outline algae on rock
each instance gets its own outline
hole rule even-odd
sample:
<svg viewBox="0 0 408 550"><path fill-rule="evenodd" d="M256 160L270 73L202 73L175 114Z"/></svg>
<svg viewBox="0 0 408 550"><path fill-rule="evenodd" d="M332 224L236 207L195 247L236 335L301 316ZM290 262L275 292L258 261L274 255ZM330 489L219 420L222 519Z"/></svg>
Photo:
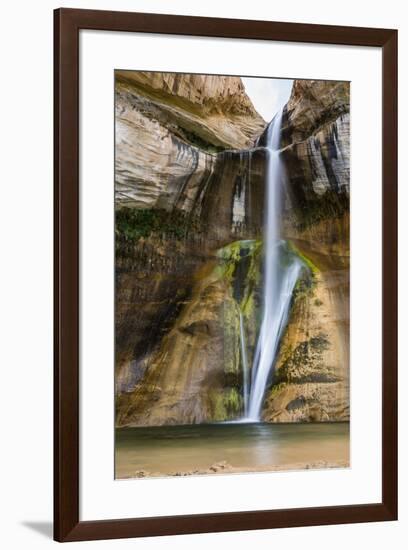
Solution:
<svg viewBox="0 0 408 550"><path fill-rule="evenodd" d="M116 312L115 317L116 425L151 425L221 421L241 417L245 406L244 363L251 369L260 325L262 302L262 240L265 194L265 153L260 136L267 125L255 111L239 78L216 79L212 77L122 71L117 74L116 101L117 118L116 171ZM292 244L283 247L282 262L286 253L299 255L306 267L293 292L291 312L279 346L274 373L264 401L262 417L267 422L345 420L349 418L349 93L347 83L308 81L295 81L290 100L283 111L282 158L287 171L281 229L281 237Z"/></svg>
<svg viewBox="0 0 408 550"><path fill-rule="evenodd" d="M300 279L294 293L292 310L276 362L272 387L266 397L263 410L263 420L270 422L291 422L334 421L349 420L348 323L348 312L341 304L348 299L348 281L342 269L336 273L322 271L309 260L306 264L308 268Z"/></svg>
<svg viewBox="0 0 408 550"><path fill-rule="evenodd" d="M213 259L204 265L195 275L191 296L186 301L172 327L152 352L142 360L143 377L131 388L117 396L117 425L142 425L187 424L231 420L243 416L244 399L243 392L243 366L240 339L240 310L244 316L247 328L248 354L253 355L259 320L258 308L260 285L261 241L238 241L218 250Z"/></svg>

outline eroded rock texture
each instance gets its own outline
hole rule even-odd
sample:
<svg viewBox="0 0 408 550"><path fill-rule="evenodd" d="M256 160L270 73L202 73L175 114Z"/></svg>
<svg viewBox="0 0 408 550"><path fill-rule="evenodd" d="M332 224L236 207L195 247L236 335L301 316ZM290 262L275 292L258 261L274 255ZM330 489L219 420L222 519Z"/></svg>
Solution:
<svg viewBox="0 0 408 550"><path fill-rule="evenodd" d="M151 207L191 209L195 196L213 168L216 152L227 149L242 149L251 145L254 139L265 128L265 123L256 112L246 94L240 78L125 71L116 71L116 138L115 177L116 207Z"/></svg>
<svg viewBox="0 0 408 550"><path fill-rule="evenodd" d="M265 203L265 151L261 143L266 124L253 108L239 78L127 72L118 72L116 89L116 360L116 425L144 425L207 422L240 417L243 409L243 373L240 322L244 325L248 359L252 363L261 311L263 207ZM347 420L348 416L348 270L349 256L348 177L349 163L349 101L347 84L297 80L283 116L282 156L288 169L282 233L304 262L303 276L295 291L289 322L281 343L275 374L265 397L263 416L266 421Z"/></svg>
<svg viewBox="0 0 408 550"><path fill-rule="evenodd" d="M273 384L267 396L264 409L264 419L270 421L303 421L348 420L349 416L349 147L349 87L347 83L306 81L295 81L291 97L285 109L285 121L283 125L283 154L288 174L288 181L283 233L308 261L310 266L309 285L302 283L303 291L296 296L287 329L281 343Z"/></svg>
<svg viewBox="0 0 408 550"><path fill-rule="evenodd" d="M243 244L229 245L219 250L217 256L203 265L192 277L192 288L177 317L158 345L143 355L133 367L135 376L128 387L122 386L118 400L117 424L150 425L192 423L227 420L239 417L243 410L242 383L243 378L240 339L240 314L246 325L248 352L251 358L255 347L257 327L254 323L254 310L258 307L260 274L259 269L261 247L259 241L247 241ZM130 382L119 378L122 383Z"/></svg>

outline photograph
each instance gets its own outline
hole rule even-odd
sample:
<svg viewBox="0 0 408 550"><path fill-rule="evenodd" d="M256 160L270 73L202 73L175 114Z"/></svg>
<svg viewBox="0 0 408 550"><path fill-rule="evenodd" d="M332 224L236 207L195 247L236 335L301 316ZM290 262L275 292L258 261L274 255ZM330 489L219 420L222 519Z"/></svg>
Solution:
<svg viewBox="0 0 408 550"><path fill-rule="evenodd" d="M349 468L349 370L350 82L115 70L115 479L333 468Z"/></svg>
<svg viewBox="0 0 408 550"><path fill-rule="evenodd" d="M369 5L347 0L335 9L325 1L276 3L262 1L204 2L151 0L39 2L20 1L3 5L2 43L4 84L1 88L3 155L2 232L4 337L0 349L3 368L3 440L8 446L1 455L3 508L0 539L5 550L46 550L60 543L86 543L86 550L149 550L270 549L343 550L369 544L371 550L383 550L408 537L408 439L405 435L408 409L398 397L408 384L407 355L405 343L408 269L408 216L404 216L408 185L397 184L408 180L404 154L408 139L398 113L406 111L408 23L401 1Z"/></svg>

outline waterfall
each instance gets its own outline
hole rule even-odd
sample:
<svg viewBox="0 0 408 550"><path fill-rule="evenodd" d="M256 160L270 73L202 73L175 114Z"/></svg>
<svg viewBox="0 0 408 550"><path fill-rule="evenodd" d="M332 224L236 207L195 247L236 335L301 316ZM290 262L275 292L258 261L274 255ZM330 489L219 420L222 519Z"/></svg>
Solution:
<svg viewBox="0 0 408 550"><path fill-rule="evenodd" d="M266 174L266 203L264 251L263 313L260 330L256 346L252 371L248 405L245 409L245 416L247 420L256 421L260 419L262 404L266 388L270 378L279 342L286 324L292 293L301 269L301 263L297 258L292 259L282 267L280 260L281 242L280 238L281 194L283 172L279 153L282 115L282 109L274 118L267 129L266 138L267 159Z"/></svg>

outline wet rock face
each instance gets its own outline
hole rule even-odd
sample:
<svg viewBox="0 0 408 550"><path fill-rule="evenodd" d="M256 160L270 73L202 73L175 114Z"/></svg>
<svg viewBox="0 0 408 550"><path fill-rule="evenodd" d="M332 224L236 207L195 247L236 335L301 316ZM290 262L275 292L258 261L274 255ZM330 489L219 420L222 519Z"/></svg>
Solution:
<svg viewBox="0 0 408 550"><path fill-rule="evenodd" d="M238 241L222 249L191 277L192 290L178 303L179 310L168 330L162 332L161 338L154 341L146 334L151 346L147 350L144 340L144 352L137 361L133 360L120 370L117 378L117 406L116 425L121 426L184 424L202 423L235 419L243 415L243 368L240 343L240 314L245 322L249 357L253 357L256 341L256 312L259 307L261 246L259 241Z"/></svg>
<svg viewBox="0 0 408 550"><path fill-rule="evenodd" d="M348 271L339 270L322 273L318 271L308 275L308 284L301 280L296 292L288 326L282 339L273 377L273 384L266 396L263 413L264 420L270 422L345 421L349 419L349 313L348 309L349 291Z"/></svg>
<svg viewBox="0 0 408 550"><path fill-rule="evenodd" d="M349 247L348 239L350 160L349 83L340 82L295 81L291 97L284 110L282 134L282 154L287 170L288 178L284 219L284 232L286 236L308 242L309 251L315 249L324 255L321 245L322 241L328 245L335 240L343 249L342 256L348 255ZM327 246L326 257L332 256L334 247Z"/></svg>
<svg viewBox="0 0 408 550"><path fill-rule="evenodd" d="M155 118L151 104L131 91L118 86L116 94L116 122L115 177L115 202L117 207L146 208L163 208L169 210L175 207L189 209L189 200L193 200L201 182L207 178L212 171L215 163L215 157L181 140ZM184 196L184 202L180 204L180 191L188 185L189 196ZM150 113L143 109L144 102L149 107Z"/></svg>
<svg viewBox="0 0 408 550"><path fill-rule="evenodd" d="M349 84L340 82L296 81L289 101L285 108L282 134L283 156L288 176L283 227L283 233L311 263L311 284L295 297L287 329L282 339L275 369L273 384L267 393L262 418L270 422L340 421L349 419L349 260L350 256L349 235L349 160L350 150L349 127Z"/></svg>
<svg viewBox="0 0 408 550"><path fill-rule="evenodd" d="M196 206L199 212L201 223L205 226L207 234L214 235L222 245L238 239L245 239L258 238L261 234L263 225L265 197L264 171L265 161L265 151L261 149L252 149L248 151L228 151L218 154L214 170L201 197Z"/></svg>
<svg viewBox="0 0 408 550"><path fill-rule="evenodd" d="M219 153L210 170L201 180L187 179L182 182L172 208L166 202L166 208L140 209L121 208L116 213L116 312L115 328L116 340L116 369L118 378L132 381L134 377L125 373L126 369L133 369L134 362L150 352L174 323L192 292L195 274L204 264L213 261L217 250L234 241L259 238L262 232L263 209L258 206L264 204L264 150L243 153L231 151Z"/></svg>
<svg viewBox="0 0 408 550"><path fill-rule="evenodd" d="M199 235L192 237L175 239L172 235L158 235L153 233L145 237L141 236L134 241L117 238L116 247L115 322L115 365L118 389L128 391L132 388L133 372L143 358L151 353L175 321L190 294L193 276L198 267L207 260L210 253L208 249L209 244ZM129 381L125 386L121 379Z"/></svg>
<svg viewBox="0 0 408 550"><path fill-rule="evenodd" d="M332 121L317 129L316 133L301 142L295 142L285 148L283 152L283 157L290 171L290 178L292 187L301 189L306 198L322 197L327 192L349 196L349 131L350 125L348 112L339 116L336 120Z"/></svg>
<svg viewBox="0 0 408 550"><path fill-rule="evenodd" d="M203 210L210 216L214 211L212 205L217 204L225 209L225 203L231 208L228 186L230 182L238 187L234 191L235 195L239 195L241 187L248 204L241 207L241 222L244 217L255 216L253 211L246 213L250 199L250 193L263 191L263 152L240 152L232 149L233 145L248 143L248 138L240 139L237 125L231 140L223 142L222 146L216 146L211 142L205 142L196 134L197 128L187 131L178 125L181 122L163 111L164 107L142 96L139 91L118 83L116 90L116 106L115 193L116 208L155 208L169 210L177 209L196 214L204 202L209 206ZM220 129L224 131L230 115L221 113L216 116L223 122ZM256 120L256 129L259 133L265 125L258 115L253 114ZM253 210L257 203L257 196L252 196ZM223 224L217 223L222 227L230 225L226 220ZM195 114L197 119L196 125L200 127L200 118ZM252 186L247 176L252 172ZM234 181L240 176L242 183ZM230 121L231 125L236 124L236 120ZM218 132L218 127L214 127L213 131ZM247 122L252 118L247 114ZM236 205L235 212L240 209ZM220 203L220 193L223 197ZM222 184L225 188L219 189Z"/></svg>
<svg viewBox="0 0 408 550"><path fill-rule="evenodd" d="M233 385L227 383L222 361L218 358L224 355L224 340L221 323L221 309L228 306L229 297L224 284L210 273L194 285L191 294L182 307L172 326L152 350L140 359L140 368L146 372L143 379L134 384L131 392L121 392L117 400L117 425L151 425L199 423L214 419L223 419L236 416L239 409L238 395Z"/></svg>
<svg viewBox="0 0 408 550"><path fill-rule="evenodd" d="M239 338L239 320L243 315L248 341L248 361L252 361L259 322L261 257L247 244L261 241L264 215L265 193L265 149L253 146L266 125L252 107L239 78L218 78L190 75L120 72L116 89L116 296L116 425L145 425L205 422L235 418L242 412L242 363ZM283 116L282 155L287 171L282 232L311 267L306 271L312 283L306 288L297 288L288 325L281 343L275 376L265 397L263 419L272 422L287 421L344 420L348 418L348 373L349 157L349 105L347 84L297 80Z"/></svg>

